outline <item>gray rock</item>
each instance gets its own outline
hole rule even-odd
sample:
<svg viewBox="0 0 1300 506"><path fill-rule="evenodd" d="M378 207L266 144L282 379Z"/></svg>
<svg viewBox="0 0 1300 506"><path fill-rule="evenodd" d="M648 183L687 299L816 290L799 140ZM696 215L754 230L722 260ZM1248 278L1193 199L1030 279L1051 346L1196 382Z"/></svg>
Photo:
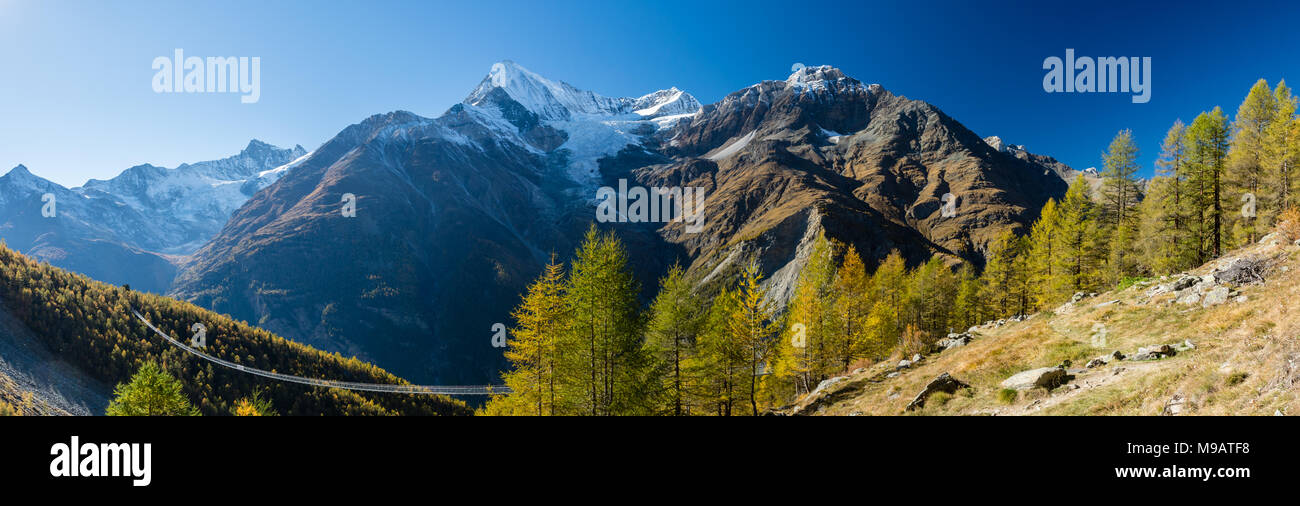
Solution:
<svg viewBox="0 0 1300 506"><path fill-rule="evenodd" d="M1037 387L1045 388L1049 390L1068 382L1070 378L1067 374L1066 370L1060 367L1047 367L1020 372L1001 382L1003 388L1019 390L1025 390Z"/></svg>
<svg viewBox="0 0 1300 506"><path fill-rule="evenodd" d="M1157 360L1161 358L1172 356L1176 354L1176 350L1169 345L1163 344L1146 347L1140 347L1135 355L1128 358L1131 361L1142 361Z"/></svg>
<svg viewBox="0 0 1300 506"><path fill-rule="evenodd" d="M911 363L916 363L920 361L923 357L918 353L919 354L914 354L911 359Z"/></svg>
<svg viewBox="0 0 1300 506"><path fill-rule="evenodd" d="M1089 361L1084 367L1089 369L1102 366L1107 364L1107 362L1101 358L1094 358Z"/></svg>
<svg viewBox="0 0 1300 506"><path fill-rule="evenodd" d="M1180 394L1176 394L1166 403L1162 414L1170 416L1176 416L1183 413L1186 407L1186 399Z"/></svg>
<svg viewBox="0 0 1300 506"><path fill-rule="evenodd" d="M1214 273L1213 277L1217 282L1235 285L1244 285L1260 283L1264 282L1267 268L1267 262L1251 258L1237 258L1228 263L1226 267Z"/></svg>
<svg viewBox="0 0 1300 506"><path fill-rule="evenodd" d="M948 372L944 372L928 383L924 389L907 405L906 410L911 411L923 407L928 397L937 392L945 392L951 394L962 388L969 388L969 385L952 378Z"/></svg>
<svg viewBox="0 0 1300 506"><path fill-rule="evenodd" d="M1209 307L1222 304L1228 301L1232 291L1227 286L1216 286L1205 294L1201 302L1202 307Z"/></svg>
<svg viewBox="0 0 1300 506"><path fill-rule="evenodd" d="M1201 295L1192 291L1188 291L1187 293L1182 295L1177 298L1177 303L1184 305L1193 305L1199 303L1201 299Z"/></svg>
<svg viewBox="0 0 1300 506"><path fill-rule="evenodd" d="M1196 349L1196 347L1188 338L1184 342L1171 345L1174 350L1178 352L1182 352L1189 351Z"/></svg>
<svg viewBox="0 0 1300 506"><path fill-rule="evenodd" d="M820 395L824 391L837 383L847 379L846 375L827 379L821 382L813 391L808 394L807 398L814 399Z"/></svg>
<svg viewBox="0 0 1300 506"><path fill-rule="evenodd" d="M1199 282L1200 278L1192 276L1186 276L1175 279L1174 281L1156 286L1146 292L1147 297L1151 297L1166 293L1179 292L1190 288Z"/></svg>
<svg viewBox="0 0 1300 506"><path fill-rule="evenodd" d="M972 334L966 333L961 334L951 333L948 336L937 341L934 346L939 351L943 351L968 344L973 338Z"/></svg>
<svg viewBox="0 0 1300 506"><path fill-rule="evenodd" d="M911 360L904 359L899 362L897 369L905 369L911 366L912 364Z"/></svg>

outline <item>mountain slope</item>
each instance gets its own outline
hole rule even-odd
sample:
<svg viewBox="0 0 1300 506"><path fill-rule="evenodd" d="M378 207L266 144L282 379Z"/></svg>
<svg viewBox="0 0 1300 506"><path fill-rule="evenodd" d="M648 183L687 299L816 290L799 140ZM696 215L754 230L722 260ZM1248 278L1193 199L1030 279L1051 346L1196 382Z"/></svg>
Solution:
<svg viewBox="0 0 1300 506"><path fill-rule="evenodd" d="M229 414L235 402L260 390L280 413L299 415L340 414L469 414L466 404L445 397L362 393L282 383L211 365L156 337L145 325L132 316L131 309L140 310L156 327L174 336L189 337L192 324L201 323L207 327L207 353L256 368L309 377L376 383L404 383L400 379L370 364L325 353L187 304L163 297L124 290L35 261L4 247L0 249L0 313L13 316L12 328L24 326L46 351L100 385L113 385L125 381L146 361L157 362L184 383L186 396L205 414ZM22 355L0 345L6 363L23 361ZM65 382L73 383L78 375L60 374Z"/></svg>
<svg viewBox="0 0 1300 506"><path fill-rule="evenodd" d="M701 275L729 270L736 261L756 254L766 272L775 273L772 292L780 303L788 296L813 238L820 232L854 246L870 261L883 259L892 250L898 249L914 264L937 254L981 263L990 243L1006 230L1024 230L1047 199L1062 196L1067 186L1059 171L1069 169L1047 157L1018 157L997 149L930 104L894 95L878 85L867 86L832 67L808 67L792 74L786 81L766 81L733 93L676 128L659 131L647 149L661 151L674 159L665 164L636 168L637 163L620 164L643 184L699 186L707 188L708 225L702 234L684 234L680 223L666 226L665 239L681 246L694 260L692 269ZM954 216L943 217L941 200L949 192L957 198ZM617 173L620 163L612 159L607 165Z"/></svg>
<svg viewBox="0 0 1300 506"><path fill-rule="evenodd" d="M112 387L90 376L52 353L37 335L0 304L0 404L8 404L20 412L14 414L47 415L91 415L103 413L108 404Z"/></svg>
<svg viewBox="0 0 1300 506"><path fill-rule="evenodd" d="M914 263L936 254L979 261L989 242L1004 230L1025 228L1047 198L1063 195L1066 184L1050 166L999 151L933 106L863 84L830 67L805 68L784 81L764 81L705 107L676 87L635 98L611 98L541 77L512 62L501 62L465 100L434 120L405 112L376 115L346 129L299 162L294 170L248 201L213 240L186 262L171 294L323 349L356 355L420 381L481 383L493 379L502 366L500 350L489 346L493 323L511 324L509 311L552 253L569 255L594 219L597 189L624 179L641 186L699 186L706 190L704 231L688 234L682 223L600 223L625 241L641 285L649 291L670 264L680 260L703 286L726 277L750 256L759 257L777 303L784 300L817 232L854 244L872 260L899 249ZM947 192L960 196L957 216L942 218L939 199ZM356 218L343 215L345 195L356 196Z"/></svg>
<svg viewBox="0 0 1300 506"><path fill-rule="evenodd" d="M870 414L890 415L908 413L905 408L930 381L944 372L972 387L928 403L918 413L952 415L1291 415L1300 412L1299 380L1300 320L1289 312L1290 302L1300 295L1300 245L1273 235L1188 273L1149 281L1087 298L1018 321L994 322L973 329L970 343L926 356L916 365L896 370L897 361L879 364L832 381L798 403L799 413L829 415ZM1002 383L1018 372L1059 365L1068 359L1066 382L1049 391L1041 387L1003 393ZM1257 284L1234 284L1230 267L1243 260L1258 262L1267 280ZM1139 348L1155 349L1169 344L1174 354L1155 359L1138 355ZM1126 358L1088 367L1090 360L1119 350ZM1227 295L1239 290L1242 298L1210 296L1217 288Z"/></svg>

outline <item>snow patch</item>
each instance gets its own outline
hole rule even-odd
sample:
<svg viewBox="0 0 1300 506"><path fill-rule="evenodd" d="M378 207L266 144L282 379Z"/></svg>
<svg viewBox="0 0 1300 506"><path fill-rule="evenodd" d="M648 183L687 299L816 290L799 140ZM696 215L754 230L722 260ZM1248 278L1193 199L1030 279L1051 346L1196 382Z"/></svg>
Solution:
<svg viewBox="0 0 1300 506"><path fill-rule="evenodd" d="M707 159L715 161L727 158L738 152L749 144L756 134L756 130L750 132L741 138L730 143L713 154L706 157Z"/></svg>

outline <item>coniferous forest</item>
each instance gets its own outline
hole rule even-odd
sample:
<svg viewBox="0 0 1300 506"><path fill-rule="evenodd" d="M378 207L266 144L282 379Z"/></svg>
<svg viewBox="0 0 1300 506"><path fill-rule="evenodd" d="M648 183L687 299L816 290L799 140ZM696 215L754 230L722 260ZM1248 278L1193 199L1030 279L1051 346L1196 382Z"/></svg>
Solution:
<svg viewBox="0 0 1300 506"><path fill-rule="evenodd" d="M61 358L108 385L124 384L139 370L147 377L161 372L180 380L184 397L203 415L235 414L259 403L287 415L394 415L469 414L464 402L440 396L364 393L276 382L210 364L164 341L133 316L131 309L139 310L155 327L187 342L193 325L201 322L207 329L206 353L250 367L315 378L378 383L400 383L404 381L375 366L356 359L322 352L183 302L110 285L40 263L0 245L0 302Z"/></svg>

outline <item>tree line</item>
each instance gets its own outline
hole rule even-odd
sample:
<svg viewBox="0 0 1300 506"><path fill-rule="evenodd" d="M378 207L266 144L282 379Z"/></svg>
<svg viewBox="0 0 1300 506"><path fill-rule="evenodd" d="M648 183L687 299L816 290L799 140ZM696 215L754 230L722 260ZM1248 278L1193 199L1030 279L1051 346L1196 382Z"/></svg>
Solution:
<svg viewBox="0 0 1300 506"><path fill-rule="evenodd" d="M497 415L756 415L787 404L825 380L878 361L910 356L947 334L991 320L1053 308L1078 294L1194 268L1232 249L1254 242L1281 220L1299 224L1296 163L1300 158L1300 122L1296 118L1297 101L1283 82L1274 88L1262 79L1252 87L1231 122L1219 107L1198 114L1189 125L1176 120L1163 141L1155 178L1139 180L1139 150L1130 130L1119 131L1103 154L1099 183L1078 174L1062 198L1048 200L1027 231L1007 231L984 251L984 263L946 261L937 255L911 269L896 251L869 271L854 247L819 235L786 308L773 308L756 263L751 262L716 295L704 301L680 266L675 266L660 280L657 295L643 312L637 303L638 287L630 271L626 252L616 236L590 230L568 268L553 259L522 297L505 354L512 367L502 375L513 394L494 397L478 412Z"/></svg>

